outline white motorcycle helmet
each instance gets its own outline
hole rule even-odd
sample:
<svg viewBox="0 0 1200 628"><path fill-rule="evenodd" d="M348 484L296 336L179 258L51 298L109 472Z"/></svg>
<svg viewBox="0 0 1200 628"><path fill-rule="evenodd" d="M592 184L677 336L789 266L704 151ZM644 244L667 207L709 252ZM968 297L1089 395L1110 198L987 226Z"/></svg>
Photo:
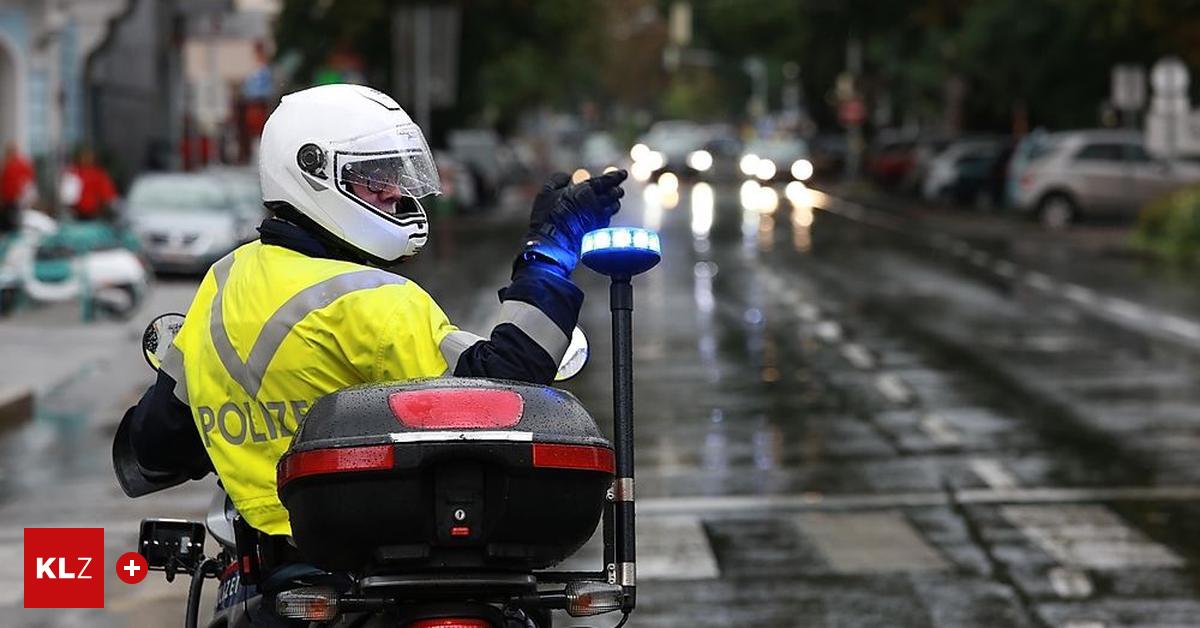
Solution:
<svg viewBox="0 0 1200 628"><path fill-rule="evenodd" d="M331 83L285 95L266 123L261 137L260 174L264 202L285 202L351 249L380 264L391 264L415 255L428 240L428 219L419 199L430 194L441 194L439 175L421 130L392 98L366 86Z"/></svg>

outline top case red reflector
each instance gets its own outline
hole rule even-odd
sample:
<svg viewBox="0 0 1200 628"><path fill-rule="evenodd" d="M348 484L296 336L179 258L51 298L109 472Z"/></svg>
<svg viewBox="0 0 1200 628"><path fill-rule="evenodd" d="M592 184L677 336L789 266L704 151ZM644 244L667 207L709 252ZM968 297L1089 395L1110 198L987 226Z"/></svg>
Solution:
<svg viewBox="0 0 1200 628"><path fill-rule="evenodd" d="M613 451L602 447L586 445L575 445L544 443L534 443L532 449L532 462L534 467L545 468L573 469L595 471L614 474L615 470L615 459Z"/></svg>
<svg viewBox="0 0 1200 628"><path fill-rule="evenodd" d="M510 428L516 425L522 417L524 401L520 394L510 390L488 389L445 389L437 389L395 392L389 396L388 401L392 413L403 426L414 429L487 429Z"/></svg>
<svg viewBox="0 0 1200 628"><path fill-rule="evenodd" d="M393 446L389 444L304 451L291 453L282 459L277 471L277 485L281 487L292 480L307 476L344 472L385 470L394 467Z"/></svg>
<svg viewBox="0 0 1200 628"><path fill-rule="evenodd" d="M470 618L443 618L437 619L419 620L411 624L411 628L493 628L492 623L485 620Z"/></svg>

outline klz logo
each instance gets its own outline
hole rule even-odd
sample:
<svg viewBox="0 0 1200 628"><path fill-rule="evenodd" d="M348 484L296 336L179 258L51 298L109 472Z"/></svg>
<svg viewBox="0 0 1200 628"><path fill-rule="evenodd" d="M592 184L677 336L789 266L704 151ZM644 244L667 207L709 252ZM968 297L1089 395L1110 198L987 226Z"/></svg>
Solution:
<svg viewBox="0 0 1200 628"><path fill-rule="evenodd" d="M67 559L62 557L56 558L46 558L36 557L37 572L36 579L73 579L88 580L93 578L87 574L87 570L93 560L89 557L75 557L80 564L78 573L66 570ZM55 563L57 563L57 572L53 571Z"/></svg>
<svg viewBox="0 0 1200 628"><path fill-rule="evenodd" d="M24 528L24 608L102 608L104 600L104 566L103 556L104 544L102 528Z"/></svg>

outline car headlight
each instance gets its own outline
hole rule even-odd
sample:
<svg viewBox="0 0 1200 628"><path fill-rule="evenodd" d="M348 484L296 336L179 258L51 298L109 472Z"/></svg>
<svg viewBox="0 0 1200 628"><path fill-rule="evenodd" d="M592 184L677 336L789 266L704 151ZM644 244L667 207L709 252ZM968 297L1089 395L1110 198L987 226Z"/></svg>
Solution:
<svg viewBox="0 0 1200 628"><path fill-rule="evenodd" d="M631 175L636 181L644 183L648 181L652 175L654 170L645 159L633 162L630 169Z"/></svg>
<svg viewBox="0 0 1200 628"><path fill-rule="evenodd" d="M690 167L699 172L704 172L710 169L713 163L713 157L707 150L696 150L688 155L687 162Z"/></svg>
<svg viewBox="0 0 1200 628"><path fill-rule="evenodd" d="M812 177L814 170L813 164L807 159L802 158L795 161L790 168L793 178L799 181L805 181Z"/></svg>
<svg viewBox="0 0 1200 628"><path fill-rule="evenodd" d="M757 178L765 181L775 177L777 170L775 164L769 159L763 158L758 160L755 166L754 174Z"/></svg>
<svg viewBox="0 0 1200 628"><path fill-rule="evenodd" d="M757 155L751 153L743 156L739 163L739 167L742 173L747 176L754 176L759 158Z"/></svg>

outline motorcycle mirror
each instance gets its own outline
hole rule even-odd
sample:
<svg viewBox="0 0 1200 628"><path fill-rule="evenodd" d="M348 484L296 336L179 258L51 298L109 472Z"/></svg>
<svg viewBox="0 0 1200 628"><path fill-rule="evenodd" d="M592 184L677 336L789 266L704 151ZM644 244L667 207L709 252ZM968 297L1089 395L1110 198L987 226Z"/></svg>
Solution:
<svg viewBox="0 0 1200 628"><path fill-rule="evenodd" d="M573 331L570 343L554 378L556 382L568 380L576 375L582 370L589 358L589 346L584 332L577 326Z"/></svg>
<svg viewBox="0 0 1200 628"><path fill-rule="evenodd" d="M157 317L146 327L142 339L142 345L144 356L148 364L156 371L160 370L166 351L181 328L184 321L184 315L176 313L167 313Z"/></svg>

